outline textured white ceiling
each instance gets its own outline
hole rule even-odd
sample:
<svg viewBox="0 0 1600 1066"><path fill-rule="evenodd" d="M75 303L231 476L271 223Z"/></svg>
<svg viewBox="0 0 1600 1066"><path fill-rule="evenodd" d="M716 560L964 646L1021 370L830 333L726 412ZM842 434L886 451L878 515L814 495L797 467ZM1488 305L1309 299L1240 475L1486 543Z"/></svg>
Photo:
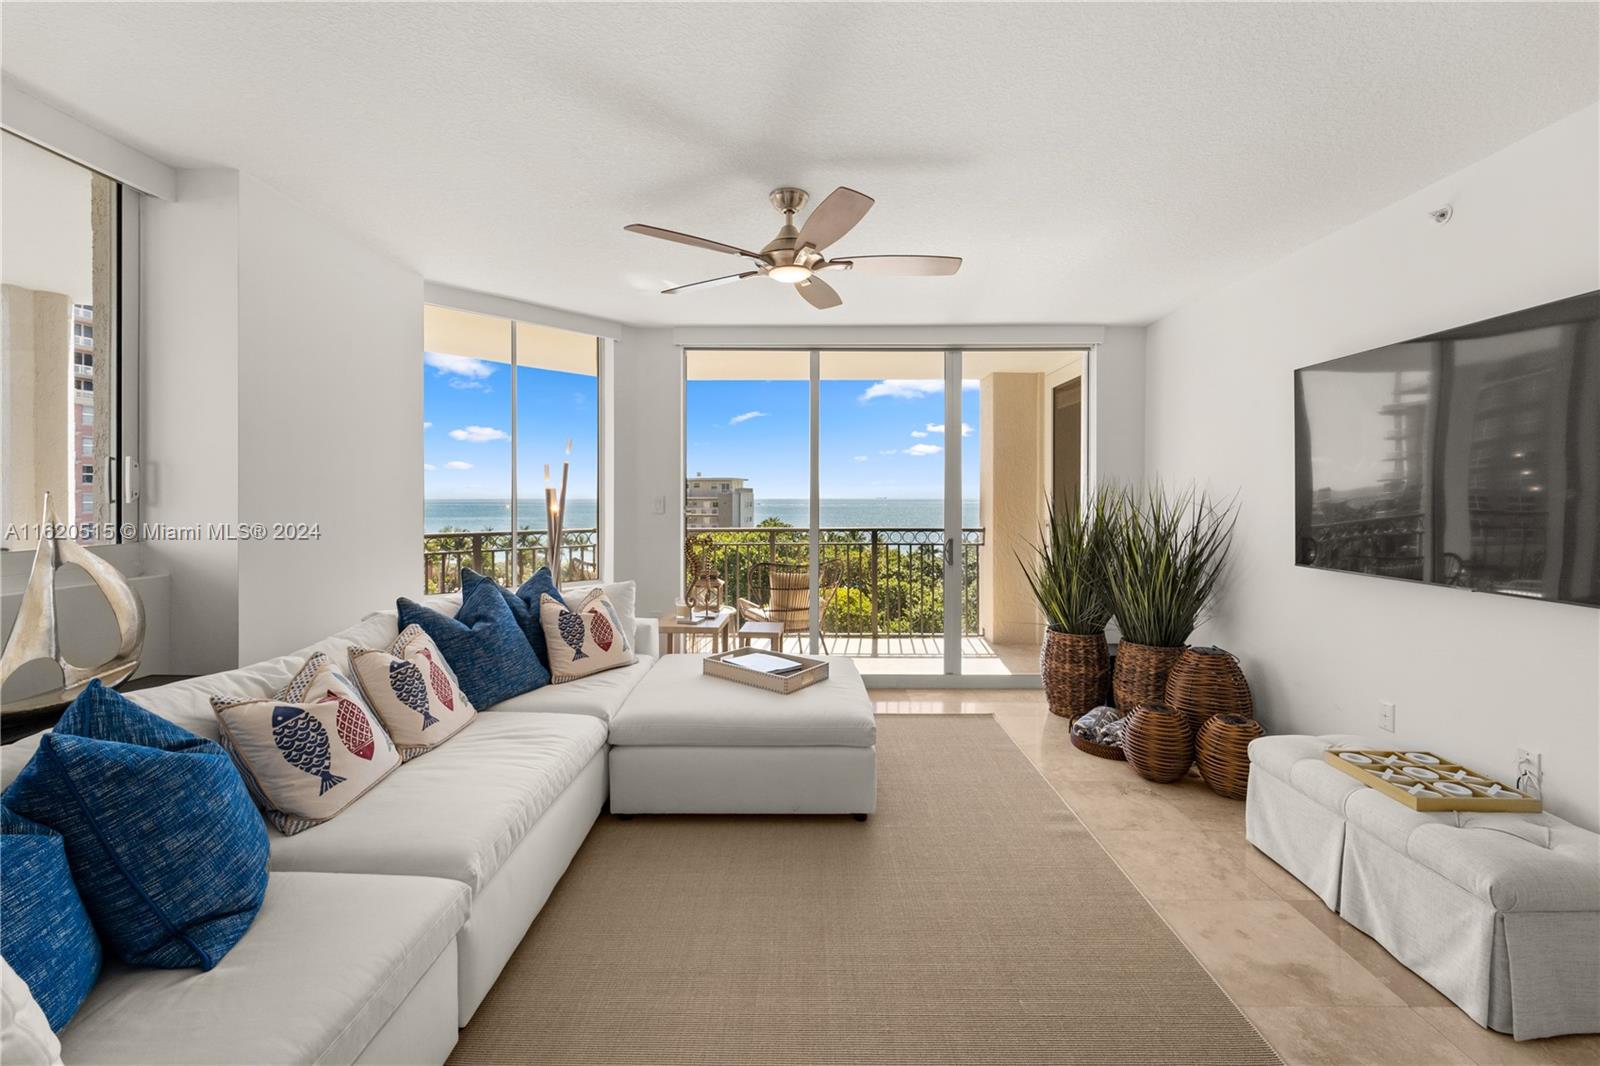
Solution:
<svg viewBox="0 0 1600 1066"><path fill-rule="evenodd" d="M0 61L9 77L54 104L174 165L224 165L249 172L386 249L433 280L642 324L1147 322L1199 292L1267 263L1591 103L1600 89L1595 4L1016 5L6 4ZM622 233L624 223L643 221L749 246L766 242L779 222L765 195L781 183L823 194L842 183L876 196L878 206L836 252L964 255L962 274L942 280L836 276L846 306L819 314L784 287L762 280L666 298L653 290L737 270L741 260Z"/></svg>

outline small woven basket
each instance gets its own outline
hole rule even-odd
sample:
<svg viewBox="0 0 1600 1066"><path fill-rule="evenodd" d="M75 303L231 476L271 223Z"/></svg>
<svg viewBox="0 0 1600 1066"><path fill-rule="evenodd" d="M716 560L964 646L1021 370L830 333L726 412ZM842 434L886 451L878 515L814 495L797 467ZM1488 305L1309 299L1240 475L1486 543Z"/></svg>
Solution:
<svg viewBox="0 0 1600 1066"><path fill-rule="evenodd" d="M1144 704L1135 709L1128 724L1124 739L1125 759L1142 778L1159 783L1172 783L1184 777L1195 760L1193 740L1185 717L1168 707L1158 704Z"/></svg>
<svg viewBox="0 0 1600 1066"><path fill-rule="evenodd" d="M1041 647L1041 674L1050 712L1073 720L1105 702L1110 672L1109 656L1104 634L1071 634L1048 629Z"/></svg>
<svg viewBox="0 0 1600 1066"><path fill-rule="evenodd" d="M1169 671L1185 650L1182 646L1176 647L1150 646L1124 640L1118 644L1113 671L1113 687L1114 705L1123 710L1130 710L1145 704L1163 704Z"/></svg>
<svg viewBox="0 0 1600 1066"><path fill-rule="evenodd" d="M1192 730L1197 731L1214 714L1234 714L1253 717L1253 703L1248 683L1235 657L1221 648L1208 646L1187 648L1173 665L1166 681L1164 702L1187 716Z"/></svg>
<svg viewBox="0 0 1600 1066"><path fill-rule="evenodd" d="M1237 714L1218 714L1207 719L1199 730L1196 741L1196 760L1200 774L1213 791L1225 797L1242 800L1246 797L1249 766L1247 751L1249 743L1264 733L1261 725L1252 718Z"/></svg>

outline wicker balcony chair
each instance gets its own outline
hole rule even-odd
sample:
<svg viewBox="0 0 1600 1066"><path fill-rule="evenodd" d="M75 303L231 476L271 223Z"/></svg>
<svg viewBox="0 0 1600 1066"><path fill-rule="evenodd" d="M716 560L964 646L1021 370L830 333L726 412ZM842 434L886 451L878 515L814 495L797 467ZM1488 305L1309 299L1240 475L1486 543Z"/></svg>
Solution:
<svg viewBox="0 0 1600 1066"><path fill-rule="evenodd" d="M763 606L741 596L735 601L742 621L779 622L783 627L784 638L794 633L803 639L810 629L810 584L808 567L781 563L758 563L752 569L752 588L765 584L768 590L768 602ZM819 605L824 617L838 589L842 574L842 567L836 560L821 563L819 571ZM825 633L819 633L824 653L828 652Z"/></svg>

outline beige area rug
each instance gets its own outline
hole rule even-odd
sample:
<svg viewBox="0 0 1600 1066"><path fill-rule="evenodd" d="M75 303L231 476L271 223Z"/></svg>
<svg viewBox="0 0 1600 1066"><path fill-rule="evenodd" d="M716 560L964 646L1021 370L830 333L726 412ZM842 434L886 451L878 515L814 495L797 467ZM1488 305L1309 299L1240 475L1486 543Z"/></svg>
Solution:
<svg viewBox="0 0 1600 1066"><path fill-rule="evenodd" d="M1002 1063L1254 1064L1280 1061L990 716L891 716L878 717L879 810L865 825L846 817L729 817L643 816L625 822L604 814L461 1039L450 1063Z"/></svg>

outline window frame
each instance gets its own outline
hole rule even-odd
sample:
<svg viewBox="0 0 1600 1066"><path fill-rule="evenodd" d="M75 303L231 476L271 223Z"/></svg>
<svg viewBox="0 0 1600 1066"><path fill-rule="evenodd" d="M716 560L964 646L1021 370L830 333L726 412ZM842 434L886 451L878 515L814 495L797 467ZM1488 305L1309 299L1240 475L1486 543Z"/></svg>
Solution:
<svg viewBox="0 0 1600 1066"><path fill-rule="evenodd" d="M138 457L140 453L140 394L141 224L144 194L117 178L5 125L2 135L14 137L32 148L49 153L113 182L113 218L111 226L113 276L111 307L106 319L88 323L73 322L69 343L74 350L81 338L98 338L97 326L108 330L115 353L110 389L96 393L92 386L81 391L95 395L95 403L66 424L71 433L97 424L96 409L110 405L117 419L112 454L108 455L103 479L98 469L96 475L109 494L108 522L115 536L82 545L93 552L139 541ZM7 577L25 572L37 547L15 548L0 541L0 560L4 560L3 572ZM76 522L83 516L69 504L65 521ZM69 466L81 464L81 455L75 452L69 456ZM69 370L79 366L75 349ZM69 483L74 491L81 482L74 478Z"/></svg>

